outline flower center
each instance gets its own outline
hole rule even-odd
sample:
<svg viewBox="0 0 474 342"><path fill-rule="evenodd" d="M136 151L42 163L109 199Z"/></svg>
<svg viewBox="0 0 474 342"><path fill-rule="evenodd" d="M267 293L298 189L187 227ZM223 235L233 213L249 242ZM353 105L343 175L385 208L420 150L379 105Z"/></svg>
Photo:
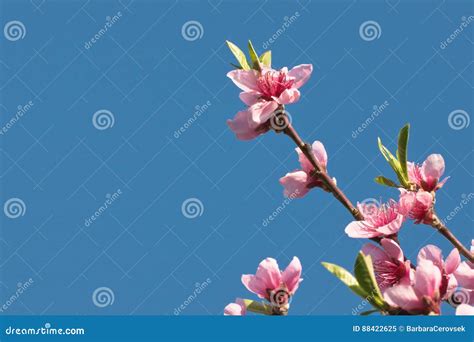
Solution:
<svg viewBox="0 0 474 342"><path fill-rule="evenodd" d="M260 90L264 97L269 99L273 97L279 97L283 91L292 87L294 83L294 78L289 76L287 72L271 70L261 74L257 80L257 84Z"/></svg>
<svg viewBox="0 0 474 342"><path fill-rule="evenodd" d="M403 265L397 265L396 263L388 261L377 261L373 263L374 271L376 278L377 282L382 290L395 284L400 280L404 273L404 269Z"/></svg>
<svg viewBox="0 0 474 342"><path fill-rule="evenodd" d="M383 226L391 222L397 218L398 212L398 207L396 202L383 203L380 207L372 206L366 210L370 212L368 216L366 212L365 206L363 212L367 220L376 226L379 227Z"/></svg>

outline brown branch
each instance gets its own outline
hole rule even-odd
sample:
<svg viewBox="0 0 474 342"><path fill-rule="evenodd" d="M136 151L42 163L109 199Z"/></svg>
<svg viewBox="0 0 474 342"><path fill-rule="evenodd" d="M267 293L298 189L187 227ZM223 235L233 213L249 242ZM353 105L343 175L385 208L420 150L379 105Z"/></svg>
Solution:
<svg viewBox="0 0 474 342"><path fill-rule="evenodd" d="M272 127L277 133L282 132L291 138L310 162L315 169L313 174L321 180L327 190L332 193L337 200L347 209L356 220L360 221L364 220L364 216L352 203L343 192L334 182L317 160L314 155L310 144L304 142L292 125L287 115L283 106L282 106L276 111L272 120L276 120L271 125ZM474 262L474 254L469 251L454 235L442 222L434 212L431 225L456 247L462 255L466 257L469 261ZM397 234L389 237L399 244ZM371 238L370 240L380 243L381 238Z"/></svg>
<svg viewBox="0 0 474 342"><path fill-rule="evenodd" d="M460 253L467 258L470 262L474 262L474 253L471 253L455 236L449 229L440 219L437 214L433 212L433 217L431 225L434 228L448 240L449 240L454 247L457 248Z"/></svg>
<svg viewBox="0 0 474 342"><path fill-rule="evenodd" d="M279 126L284 127L281 131L292 139L298 147L310 162L315 169L313 174L316 176L322 181L328 191L332 193L341 204L350 211L351 215L357 220L364 220L364 216L362 214L352 203L342 191L334 182L324 169L318 162L313 153L311 145L304 142L291 124L288 118L284 112L280 112L275 118L275 120L283 120L283 126L279 121ZM278 129L276 129L277 133Z"/></svg>

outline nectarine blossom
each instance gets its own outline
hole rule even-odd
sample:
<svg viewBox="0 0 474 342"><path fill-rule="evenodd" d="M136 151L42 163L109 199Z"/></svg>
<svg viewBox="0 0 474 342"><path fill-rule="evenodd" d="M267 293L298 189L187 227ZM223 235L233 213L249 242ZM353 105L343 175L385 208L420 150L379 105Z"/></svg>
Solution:
<svg viewBox="0 0 474 342"><path fill-rule="evenodd" d="M474 263L467 261L463 261L456 270L454 274L458 282L459 286L460 286L466 289L474 291L474 268ZM472 240L470 249L471 253L474 253L474 240ZM473 291L473 296L472 300L474 301L474 293Z"/></svg>
<svg viewBox="0 0 474 342"><path fill-rule="evenodd" d="M474 306L467 304L460 304L460 305L456 307L456 315L470 316L474 316Z"/></svg>
<svg viewBox="0 0 474 342"><path fill-rule="evenodd" d="M465 304L474 305L474 263L467 261L463 261L458 267L454 273L456 279L458 284L462 289L463 292L468 296L467 300L469 302ZM472 254L474 251L474 240L472 240L470 250Z"/></svg>
<svg viewBox="0 0 474 342"><path fill-rule="evenodd" d="M404 254L399 245L391 239L385 238L381 240L382 249L372 244L368 243L363 246L361 250L363 254L371 256L373 266L376 280L382 292L383 292L390 287L397 284L410 284L411 272L410 261L404 259Z"/></svg>
<svg viewBox="0 0 474 342"><path fill-rule="evenodd" d="M442 187L448 178L444 178L441 182L440 179L443 174L445 170L445 163L443 157L439 154L431 154L420 166L412 162L407 162L409 180L425 191L435 191Z"/></svg>
<svg viewBox="0 0 474 342"><path fill-rule="evenodd" d="M301 276L302 268L300 260L295 256L284 271L280 271L279 267L276 260L272 258L265 258L259 265L256 274L254 275L247 274L242 276L241 280L245 287L250 291L256 294L261 298L264 298L276 306L284 306L288 304L290 298L297 290L300 282L302 281Z"/></svg>
<svg viewBox="0 0 474 342"><path fill-rule="evenodd" d="M399 199L400 207L405 209L406 211L404 214L414 221L415 224L424 223L429 224L432 220L432 209L434 202L433 195L429 192L421 190L414 192L403 189L399 189L400 191L400 197Z"/></svg>
<svg viewBox="0 0 474 342"><path fill-rule="evenodd" d="M228 304L224 309L224 315L227 316L242 316L246 315L246 308L243 300L239 298L238 297L234 303L232 303Z"/></svg>
<svg viewBox="0 0 474 342"><path fill-rule="evenodd" d="M401 227L405 218L403 213L407 211L406 207L401 209L400 204L391 199L389 202L377 206L373 203L368 204L362 203L358 203L358 209L365 217L363 221L353 221L346 226L345 231L348 236L354 238L367 238L384 237L397 234Z"/></svg>
<svg viewBox="0 0 474 342"><path fill-rule="evenodd" d="M441 298L439 290L442 282L442 275L440 269L429 260L425 259L419 262L414 274L414 279L412 284L396 285L387 289L384 293L384 298L388 304L394 307L398 307L412 314L427 314L431 313L440 314L440 300Z"/></svg>
<svg viewBox="0 0 474 342"><path fill-rule="evenodd" d="M296 152L298 153L301 170L297 170L286 174L284 177L280 178L280 184L282 184L284 188L284 195L287 197L300 198L305 196L311 188L319 187L324 189L324 185L317 176L313 175L314 168L310 162L300 149L296 148ZM327 166L327 154L324 145L319 141L315 141L312 145L312 151L316 159L324 172L326 172ZM336 181L333 177L334 183Z"/></svg>
<svg viewBox="0 0 474 342"><path fill-rule="evenodd" d="M313 69L311 64L303 64L295 67L289 71L286 67L279 70L275 70L261 65L261 71L255 70L236 70L230 71L227 75L239 88L243 90L240 94L240 98L248 107L246 110L238 112L233 120L228 120L227 123L239 140L250 140L270 130L270 119L278 107L282 105L293 103L299 100L300 95L299 88L304 85L309 78Z"/></svg>
<svg viewBox="0 0 474 342"><path fill-rule="evenodd" d="M441 281L439 289L439 292L441 299L447 299L453 292L456 288L458 284L457 280L454 274L461 262L459 251L455 247L444 261L441 249L433 245L427 245L420 250L418 254L417 261L418 264L426 260L430 261L440 270L441 276Z"/></svg>

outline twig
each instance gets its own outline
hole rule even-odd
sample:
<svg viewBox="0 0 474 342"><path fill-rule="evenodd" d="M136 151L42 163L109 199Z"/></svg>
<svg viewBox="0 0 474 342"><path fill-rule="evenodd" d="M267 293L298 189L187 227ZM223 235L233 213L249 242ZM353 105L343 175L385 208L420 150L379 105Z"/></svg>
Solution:
<svg viewBox="0 0 474 342"><path fill-rule="evenodd" d="M433 219L431 225L434 228L440 233L448 240L450 241L453 246L457 248L460 253L467 258L470 262L474 262L474 253L472 253L460 242L443 222L439 218L436 213L433 212Z"/></svg>

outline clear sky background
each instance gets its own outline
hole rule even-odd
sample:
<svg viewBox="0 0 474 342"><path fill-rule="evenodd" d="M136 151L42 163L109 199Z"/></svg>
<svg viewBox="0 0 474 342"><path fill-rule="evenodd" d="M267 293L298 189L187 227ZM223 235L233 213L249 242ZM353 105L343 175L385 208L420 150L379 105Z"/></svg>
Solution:
<svg viewBox="0 0 474 342"><path fill-rule="evenodd" d="M467 121L473 113L473 6L469 2L313 1L123 1L116 2L1 1L0 22L3 28L12 21L21 21L19 38L11 32L0 35L0 120L4 129L13 117L19 118L1 134L1 207L10 199L20 199L20 216L12 219L2 212L0 242L1 304L32 278L31 284L4 312L12 314L172 314L183 305L180 314L221 315L224 306L236 297L255 298L240 284L241 273L253 273L262 258L275 256L283 269L294 255L302 259L304 280L292 303L290 314L326 314L349 315L361 301L319 265L324 260L351 268L363 240L350 239L342 232L352 217L328 194L316 189L303 199L292 201L268 226L261 225L284 201L278 178L299 167L292 143L286 136L270 133L251 142L237 141L224 122L242 108L237 89L225 76L234 60L224 43L228 39L243 47L251 38L257 50L272 49L274 67L313 63L314 74L302 90L302 100L288 108L296 128L307 141L322 140L329 155L328 170L352 201L397 197L397 191L373 183L376 175L394 176L375 145L378 135L392 151L398 130L409 121L412 126L408 159L421 163L431 152L444 155L447 175L451 177L437 197L437 211L444 218L473 192L472 126ZM418 250L429 242L440 246L446 256L452 247L428 226L405 224L399 236L407 257L415 261ZM473 205L471 201L448 224L466 246L472 237ZM198 217L186 218L181 204L191 198L199 199ZM360 35L360 26L369 21L375 21L376 37ZM360 134L352 134L371 116L375 118ZM111 203L90 222L86 222L107 200ZM197 36L181 28L189 22L197 28ZM379 115L372 116L373 107L387 103ZM189 304L184 302L200 288L204 288ZM465 121L447 121L451 112ZM17 115L18 106L29 109ZM177 133L194 116L192 124ZM102 290L104 302L97 299ZM453 34L454 40L443 44Z"/></svg>

